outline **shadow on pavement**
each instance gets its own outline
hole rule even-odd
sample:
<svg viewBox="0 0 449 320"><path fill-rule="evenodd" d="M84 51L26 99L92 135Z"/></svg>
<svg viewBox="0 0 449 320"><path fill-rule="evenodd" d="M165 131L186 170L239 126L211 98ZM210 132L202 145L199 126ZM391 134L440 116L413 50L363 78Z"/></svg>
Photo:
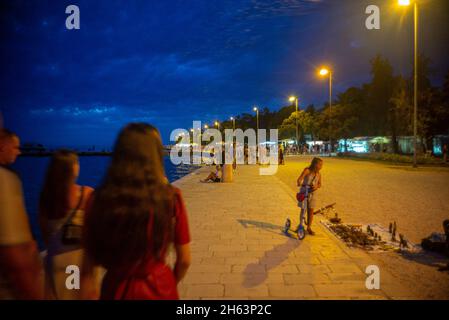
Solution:
<svg viewBox="0 0 449 320"><path fill-rule="evenodd" d="M439 268L447 266L449 262L449 259L445 256L441 254L431 252L424 251L417 253L413 253L403 252L399 255L404 259L424 265L432 267Z"/></svg>
<svg viewBox="0 0 449 320"><path fill-rule="evenodd" d="M282 235L282 227L280 226L265 222L256 221L252 220L247 220L237 219L237 220L244 228L253 227L259 228L269 232L271 232Z"/></svg>
<svg viewBox="0 0 449 320"><path fill-rule="evenodd" d="M244 271L244 279L242 285L246 288L250 288L255 287L263 283L267 278L270 269L272 269L282 264L282 262L286 260L291 252L300 246L301 242L294 238L289 237L284 234L280 226L269 223L250 220L239 220L237 221L246 228L251 227L255 227L286 237L286 242L282 244L274 246L272 249L264 253L264 256L259 259L258 263L251 263L247 265ZM260 270L265 268L265 270Z"/></svg>

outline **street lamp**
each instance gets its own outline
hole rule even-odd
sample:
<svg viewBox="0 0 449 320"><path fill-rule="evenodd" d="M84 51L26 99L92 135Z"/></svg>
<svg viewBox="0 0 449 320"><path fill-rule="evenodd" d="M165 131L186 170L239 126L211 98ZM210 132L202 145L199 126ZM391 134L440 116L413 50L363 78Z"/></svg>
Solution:
<svg viewBox="0 0 449 320"><path fill-rule="evenodd" d="M413 127L414 133L413 143L414 147L413 160L413 167L416 168L417 166L417 113L418 105L417 107L418 101L418 21L419 23L418 16L418 1L414 0L414 60L414 118L414 123ZM399 6L408 6L411 4L411 0L398 0Z"/></svg>
<svg viewBox="0 0 449 320"><path fill-rule="evenodd" d="M219 129L220 123L218 121L214 121L216 122L214 123L217 128L218 129Z"/></svg>
<svg viewBox="0 0 449 320"><path fill-rule="evenodd" d="M235 132L235 118L234 117L230 117L230 119L233 123L233 129Z"/></svg>
<svg viewBox="0 0 449 320"><path fill-rule="evenodd" d="M259 111L257 107L255 106L253 109L254 112L255 110L256 114L256 127L257 129L256 136L259 129Z"/></svg>
<svg viewBox="0 0 449 320"><path fill-rule="evenodd" d="M259 142L258 139L259 121L259 111L257 107L255 106L254 105L253 111L257 112L256 113L256 126L257 130L256 131L256 155L257 163L259 163L258 160Z"/></svg>
<svg viewBox="0 0 449 320"><path fill-rule="evenodd" d="M291 96L289 99L290 102L295 102L296 108L295 118L295 122L296 140L296 146L299 152L299 146L298 129L298 97L294 96Z"/></svg>
<svg viewBox="0 0 449 320"><path fill-rule="evenodd" d="M319 70L319 75L323 77L328 76L329 76L329 115L330 113L329 120L329 135L330 149L331 153L333 151L332 138L332 123L331 119L332 117L332 71L329 69L324 67Z"/></svg>

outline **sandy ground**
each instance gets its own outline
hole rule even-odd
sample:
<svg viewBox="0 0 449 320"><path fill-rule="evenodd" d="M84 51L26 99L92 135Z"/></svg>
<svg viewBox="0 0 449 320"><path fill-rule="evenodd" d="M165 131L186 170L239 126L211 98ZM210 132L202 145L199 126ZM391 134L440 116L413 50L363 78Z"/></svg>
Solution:
<svg viewBox="0 0 449 320"><path fill-rule="evenodd" d="M449 170L445 168L422 168L414 169L404 166L397 166L375 162L337 159L333 158L324 158L324 165L322 171L322 188L319 193L319 205L324 205L336 202L339 215L346 222L379 223L387 227L390 222L396 221L398 226L398 233L403 233L409 241L420 244L421 239L433 232L443 232L442 225L443 220L449 219ZM377 257L380 264L399 277L403 281L410 285L413 281L413 287L427 298L449 298L449 274L437 271L435 265L449 261L438 256L403 256L393 253L371 254ZM310 163L311 157L293 156L286 158L286 165L279 167L277 176L291 188L292 192L296 192L296 180L303 168Z"/></svg>

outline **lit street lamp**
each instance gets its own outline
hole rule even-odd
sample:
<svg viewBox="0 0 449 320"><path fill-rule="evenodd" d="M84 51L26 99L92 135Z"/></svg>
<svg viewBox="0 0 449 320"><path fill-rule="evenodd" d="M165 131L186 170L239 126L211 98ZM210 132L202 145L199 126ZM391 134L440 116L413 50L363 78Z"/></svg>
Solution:
<svg viewBox="0 0 449 320"><path fill-rule="evenodd" d="M333 150L332 139L332 72L330 69L326 68L321 68L319 72L319 75L323 77L328 76L329 76L329 115L330 113L329 120L329 136L330 148L330 152L334 151Z"/></svg>
<svg viewBox="0 0 449 320"><path fill-rule="evenodd" d="M235 118L234 117L230 117L230 119L233 123L233 129L235 132Z"/></svg>
<svg viewBox="0 0 449 320"><path fill-rule="evenodd" d="M291 96L289 99L290 102L295 102L296 108L295 118L295 122L296 140L296 145L298 153L299 151L299 146L298 129L298 97L294 96Z"/></svg>
<svg viewBox="0 0 449 320"><path fill-rule="evenodd" d="M414 123L413 128L414 134L413 143L414 147L413 160L413 167L417 168L417 113L418 105L417 107L418 101L418 21L418 1L414 0L414 60L414 117L413 115ZM398 0L398 4L401 6L409 6L412 2L409 0Z"/></svg>
<svg viewBox="0 0 449 320"><path fill-rule="evenodd" d="M253 109L254 112L255 110L256 114L256 127L257 129L256 136L259 129L259 111L257 107L255 106Z"/></svg>
<svg viewBox="0 0 449 320"><path fill-rule="evenodd" d="M217 128L218 130L220 126L220 123L217 121L214 122L216 123L214 123Z"/></svg>
<svg viewBox="0 0 449 320"><path fill-rule="evenodd" d="M254 105L253 111L257 112L256 113L256 129L257 127L256 134L256 159L258 159L259 142L258 139L259 122L259 111L257 107L255 106ZM257 161L258 163L258 160Z"/></svg>

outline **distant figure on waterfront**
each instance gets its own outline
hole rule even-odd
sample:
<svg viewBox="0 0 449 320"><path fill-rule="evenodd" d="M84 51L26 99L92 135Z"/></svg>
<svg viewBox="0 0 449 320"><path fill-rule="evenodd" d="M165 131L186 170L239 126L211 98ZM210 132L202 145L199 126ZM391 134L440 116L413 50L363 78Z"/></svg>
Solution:
<svg viewBox="0 0 449 320"><path fill-rule="evenodd" d="M61 150L54 153L49 164L40 198L39 211L39 221L44 241L47 248L47 256L45 260L46 280L45 299L54 299L69 300L78 299L79 290L67 290L65 283L67 276L65 272L68 265L81 266L83 252L81 247L82 233L82 225L86 204L93 191L91 187L76 184L80 169L77 153L66 150ZM79 230L79 234L68 235L64 233L70 225Z"/></svg>
<svg viewBox="0 0 449 320"><path fill-rule="evenodd" d="M177 285L184 277L190 264L190 236L185 205L180 190L170 184L164 172L162 143L158 130L149 124L133 123L128 125L120 132L115 145L110 165L102 183L95 192L86 212L84 244L87 254L86 266L98 264L103 266L107 271L102 283L101 298L106 300L117 299L179 299ZM166 256L173 243L176 254L176 259L173 271L166 263ZM83 276L88 276L89 268L85 268Z"/></svg>
<svg viewBox="0 0 449 320"><path fill-rule="evenodd" d="M317 202L316 192L321 186L321 176L320 171L323 165L323 160L319 158L315 157L312 161L309 167L305 168L297 180L297 185L300 189L300 192L305 192L307 187L309 189L307 205L308 211L308 225L307 230L310 235L314 235L316 233L311 229L313 220L314 210L316 208ZM301 207L305 203L301 202L297 204Z"/></svg>
<svg viewBox="0 0 449 320"><path fill-rule="evenodd" d="M20 141L18 136L14 133L6 129L0 129L0 300L7 299L19 299L23 300L44 298L44 281L42 263L36 243L32 235L27 213L25 207L21 181L17 174L8 167L15 162L15 161L20 152Z"/></svg>
<svg viewBox="0 0 449 320"><path fill-rule="evenodd" d="M211 182L221 182L222 174L222 166L218 164L215 165L215 170L211 172L210 173L205 179L199 181L204 183Z"/></svg>
<svg viewBox="0 0 449 320"><path fill-rule="evenodd" d="M283 165L285 164L284 161L284 157L283 150L281 146L279 146L278 153L278 163L279 165Z"/></svg>

